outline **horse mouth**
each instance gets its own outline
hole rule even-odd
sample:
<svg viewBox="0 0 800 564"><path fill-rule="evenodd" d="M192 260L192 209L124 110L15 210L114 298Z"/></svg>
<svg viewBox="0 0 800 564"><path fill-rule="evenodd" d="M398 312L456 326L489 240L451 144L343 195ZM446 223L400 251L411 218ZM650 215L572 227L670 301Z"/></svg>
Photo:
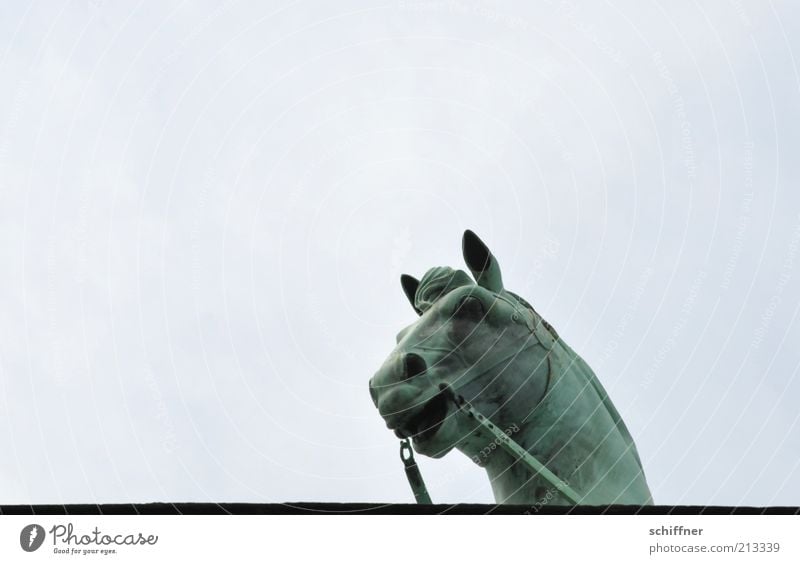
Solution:
<svg viewBox="0 0 800 564"><path fill-rule="evenodd" d="M405 422L402 429L399 434L405 433L405 436L411 436L415 441L420 442L428 441L438 432L445 420L448 414L448 404L447 397L441 392L426 402L416 415Z"/></svg>

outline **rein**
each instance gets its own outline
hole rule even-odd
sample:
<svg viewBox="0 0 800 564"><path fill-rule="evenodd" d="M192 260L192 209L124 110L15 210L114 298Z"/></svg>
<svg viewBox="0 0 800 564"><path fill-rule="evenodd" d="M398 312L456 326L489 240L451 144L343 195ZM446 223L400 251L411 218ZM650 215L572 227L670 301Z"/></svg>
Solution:
<svg viewBox="0 0 800 564"><path fill-rule="evenodd" d="M458 410L474 420L495 439L497 445L514 458L526 465L535 473L542 477L574 504L580 504L582 497L536 458L509 436L500 428L479 412L466 400L460 395L455 394L452 388L446 384L440 384L439 388L441 393L454 403ZM404 466L406 476L417 503L422 504L432 504L431 499L418 466L417 466L409 438L401 439L400 448L400 456ZM504 358L477 374L473 374L466 383L470 382L492 370L504 362L509 361L525 350L540 343L544 345L541 336L533 328L533 323L530 330L539 339ZM512 321L519 322L519 317L516 311ZM550 346L546 346L548 350L547 358L550 363ZM549 342L552 346L552 336ZM545 389L545 396L549 390ZM424 349L432 347L419 347ZM459 384L464 385L463 381Z"/></svg>
<svg viewBox="0 0 800 564"><path fill-rule="evenodd" d="M441 390L456 406L460 411L476 421L484 429L494 436L499 446L509 454L519 460L547 481L574 504L579 504L582 497L538 460L509 436L500 428L479 412L467 401L463 397L455 395L450 387L443 384ZM400 455L404 465L407 479L418 504L433 504L419 469L413 457L413 452L409 439L402 439L401 444Z"/></svg>

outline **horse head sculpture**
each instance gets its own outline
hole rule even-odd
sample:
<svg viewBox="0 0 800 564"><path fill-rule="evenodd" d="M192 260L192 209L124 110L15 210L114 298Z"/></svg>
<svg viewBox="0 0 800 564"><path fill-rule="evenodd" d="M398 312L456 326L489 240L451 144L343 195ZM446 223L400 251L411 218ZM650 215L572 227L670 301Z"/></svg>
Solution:
<svg viewBox="0 0 800 564"><path fill-rule="evenodd" d="M486 245L471 231L465 231L462 244L463 257L472 275L446 267L430 268L420 280L403 274L401 286L419 318L398 334L396 348L369 382L370 395L386 424L399 438L410 438L415 452L438 458L457 448L487 471L497 503L548 504L573 503L540 474L503 449L495 448L497 439L461 411L446 392L454 391L463 398L577 493L582 504L648 504L652 502L637 449L625 425L594 373L525 300L504 288L499 264Z"/></svg>

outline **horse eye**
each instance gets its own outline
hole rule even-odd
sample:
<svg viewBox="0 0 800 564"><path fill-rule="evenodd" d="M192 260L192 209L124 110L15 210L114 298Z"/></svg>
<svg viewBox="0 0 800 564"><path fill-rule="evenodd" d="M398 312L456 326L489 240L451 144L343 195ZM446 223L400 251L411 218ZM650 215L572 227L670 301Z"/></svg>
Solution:
<svg viewBox="0 0 800 564"><path fill-rule="evenodd" d="M469 295L461 299L457 304L455 312L456 315L468 317L477 320L479 320L483 318L485 314L485 310L482 302L479 298Z"/></svg>

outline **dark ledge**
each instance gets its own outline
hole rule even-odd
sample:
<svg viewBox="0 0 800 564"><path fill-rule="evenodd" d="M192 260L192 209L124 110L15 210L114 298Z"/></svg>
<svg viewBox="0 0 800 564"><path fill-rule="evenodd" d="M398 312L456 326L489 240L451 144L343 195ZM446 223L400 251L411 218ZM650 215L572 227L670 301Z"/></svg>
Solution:
<svg viewBox="0 0 800 564"><path fill-rule="evenodd" d="M283 504L277 503L138 503L132 504L0 505L0 514L9 515L173 515L181 514L194 515L234 514L238 515L289 514L481 514L562 515L568 514L593 515L628 515L632 514L655 515L684 515L703 514L722 515L745 514L749 515L770 514L793 515L800 514L800 507L782 506L760 507L704 506L669 506L665 505L643 506L580 506L576 507L478 504L442 504L426 505L404 504L350 503L288 502Z"/></svg>

